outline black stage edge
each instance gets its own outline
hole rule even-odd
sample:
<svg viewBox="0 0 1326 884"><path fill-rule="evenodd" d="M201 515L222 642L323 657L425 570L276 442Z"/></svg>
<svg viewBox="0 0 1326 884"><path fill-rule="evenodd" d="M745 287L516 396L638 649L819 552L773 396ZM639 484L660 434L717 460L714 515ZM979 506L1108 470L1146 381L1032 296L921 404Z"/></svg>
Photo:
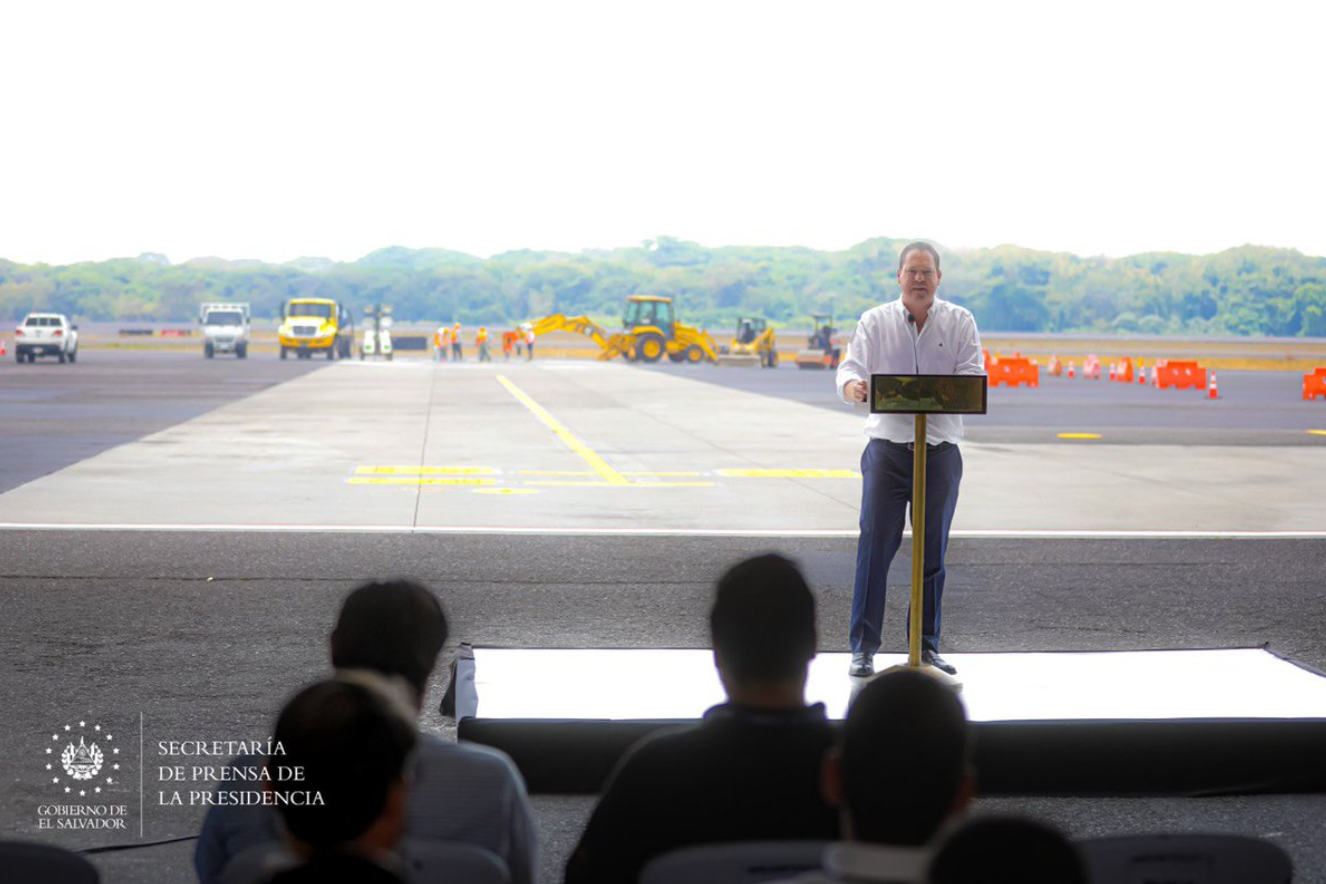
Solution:
<svg viewBox="0 0 1326 884"><path fill-rule="evenodd" d="M975 722L978 789L981 795L1072 796L1222 795L1237 794L1326 792L1326 720L1231 719L1225 720ZM680 721L637 721L462 718L458 724L458 738L499 748L514 759L532 793L592 793L599 792L618 760L636 740L659 729L695 723Z"/></svg>

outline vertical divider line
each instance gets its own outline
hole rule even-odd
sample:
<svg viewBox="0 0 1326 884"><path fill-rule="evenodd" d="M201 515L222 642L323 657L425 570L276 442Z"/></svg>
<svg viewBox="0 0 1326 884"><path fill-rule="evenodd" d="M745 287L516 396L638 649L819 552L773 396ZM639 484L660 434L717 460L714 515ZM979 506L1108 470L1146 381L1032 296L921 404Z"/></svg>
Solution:
<svg viewBox="0 0 1326 884"><path fill-rule="evenodd" d="M435 363L431 366L431 377L426 404L425 425L418 466L420 470L415 483L416 498L414 515L411 528L418 528L423 486L422 479L431 428L431 415L434 392L439 371L439 365Z"/></svg>
<svg viewBox="0 0 1326 884"><path fill-rule="evenodd" d="M143 749L144 747L144 714L140 709L140 752L139 757L140 779L140 841L144 836L144 774L143 774L145 762Z"/></svg>

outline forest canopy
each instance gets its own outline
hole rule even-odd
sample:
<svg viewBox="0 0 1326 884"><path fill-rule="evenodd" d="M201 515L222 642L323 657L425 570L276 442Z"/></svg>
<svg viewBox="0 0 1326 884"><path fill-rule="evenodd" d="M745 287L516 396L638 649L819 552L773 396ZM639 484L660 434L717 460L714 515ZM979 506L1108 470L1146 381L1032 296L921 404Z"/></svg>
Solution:
<svg viewBox="0 0 1326 884"><path fill-rule="evenodd" d="M844 325L874 304L897 297L897 255L906 240L875 238L842 251L752 246L710 248L676 238L660 237L633 247L573 253L519 250L484 259L445 249L384 248L350 263L310 257L282 264L203 258L174 264L157 254L63 266L18 264L0 259L0 320L15 321L31 310L50 310L93 321L193 322L202 301L249 301L256 317L276 317L284 300L299 296L329 297L347 302L356 310L374 303L391 304L398 319L502 326L552 313L586 314L615 325L630 294L672 295L682 322L716 328L731 325L739 315L762 316L779 325L804 326L812 313L832 312ZM1210 255L1147 253L1118 258L1086 257L1007 246L949 251L941 246L943 279L939 295L974 310L982 331L1326 337L1326 259L1291 250L1246 245Z"/></svg>

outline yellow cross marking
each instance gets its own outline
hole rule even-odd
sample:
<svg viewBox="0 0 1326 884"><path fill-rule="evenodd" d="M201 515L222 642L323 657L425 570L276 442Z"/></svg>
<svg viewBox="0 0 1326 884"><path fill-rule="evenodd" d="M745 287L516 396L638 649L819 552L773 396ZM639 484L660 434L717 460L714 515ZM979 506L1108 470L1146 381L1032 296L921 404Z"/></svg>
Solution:
<svg viewBox="0 0 1326 884"><path fill-rule="evenodd" d="M549 412L503 375L498 375L497 380L570 448L582 457L594 471L606 482L613 485L630 485L629 480L610 466L603 458L587 446Z"/></svg>

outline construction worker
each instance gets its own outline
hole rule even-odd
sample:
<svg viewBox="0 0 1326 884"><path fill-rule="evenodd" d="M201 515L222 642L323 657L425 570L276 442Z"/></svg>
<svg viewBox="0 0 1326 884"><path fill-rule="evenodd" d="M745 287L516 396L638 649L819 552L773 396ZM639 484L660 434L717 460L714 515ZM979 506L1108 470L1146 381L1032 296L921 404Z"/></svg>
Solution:
<svg viewBox="0 0 1326 884"><path fill-rule="evenodd" d="M525 333L526 361L532 361L534 354L534 345L536 336L532 326L526 325Z"/></svg>
<svg viewBox="0 0 1326 884"><path fill-rule="evenodd" d="M445 361L446 357L447 340L449 332L445 326L439 326L435 331L433 339L436 360L440 362Z"/></svg>
<svg viewBox="0 0 1326 884"><path fill-rule="evenodd" d="M504 360L509 361L511 357L515 338L515 332L505 332L503 335L503 346Z"/></svg>
<svg viewBox="0 0 1326 884"><path fill-rule="evenodd" d="M461 322L455 322L452 329L452 355L454 360L458 362L462 361L463 356L462 352L461 329Z"/></svg>
<svg viewBox="0 0 1326 884"><path fill-rule="evenodd" d="M478 360L481 362L491 362L488 343L488 332L486 326L481 326L478 331L476 337L476 344L478 352Z"/></svg>

